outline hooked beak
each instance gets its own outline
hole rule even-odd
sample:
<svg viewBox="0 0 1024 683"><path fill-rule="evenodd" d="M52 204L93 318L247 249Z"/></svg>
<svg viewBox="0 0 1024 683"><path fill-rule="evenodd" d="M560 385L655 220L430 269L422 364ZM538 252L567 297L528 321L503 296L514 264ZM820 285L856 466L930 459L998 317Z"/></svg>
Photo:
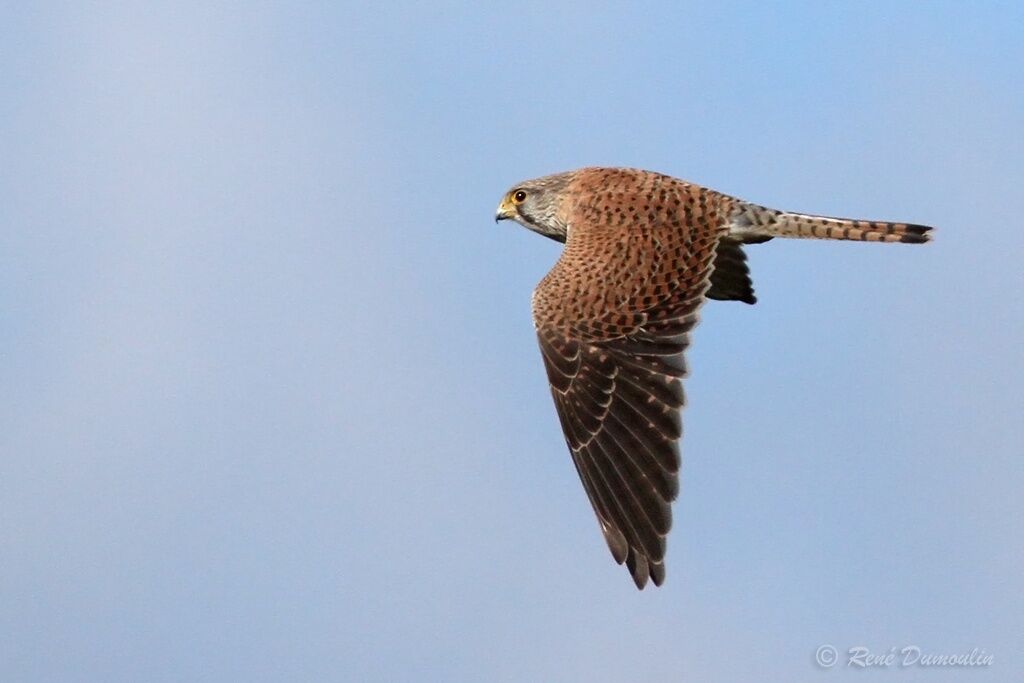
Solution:
<svg viewBox="0 0 1024 683"><path fill-rule="evenodd" d="M495 216L495 222L513 218L516 214L514 207L508 202L507 198L504 198L497 208Z"/></svg>

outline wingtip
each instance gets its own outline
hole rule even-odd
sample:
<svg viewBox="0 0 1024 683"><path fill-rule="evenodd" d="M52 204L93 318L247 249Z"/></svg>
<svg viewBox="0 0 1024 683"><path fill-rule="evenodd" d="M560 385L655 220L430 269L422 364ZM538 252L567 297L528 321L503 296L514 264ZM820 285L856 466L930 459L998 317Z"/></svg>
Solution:
<svg viewBox="0 0 1024 683"><path fill-rule="evenodd" d="M625 561L629 553L629 547L623 534L617 529L599 519L599 522L604 536L615 562L620 565Z"/></svg>
<svg viewBox="0 0 1024 683"><path fill-rule="evenodd" d="M655 586L660 587L664 582L666 573L665 570L665 566L663 562L659 562L655 563L652 563L650 567L650 574L652 582Z"/></svg>
<svg viewBox="0 0 1024 683"><path fill-rule="evenodd" d="M660 587L664 582L666 574L664 561L654 561L631 548L625 562L626 566L637 589L643 591L648 584L648 580L654 587Z"/></svg>
<svg viewBox="0 0 1024 683"><path fill-rule="evenodd" d="M643 590L647 583L649 576L649 572L648 563L646 557L631 549L629 555L626 560L627 567L638 590Z"/></svg>

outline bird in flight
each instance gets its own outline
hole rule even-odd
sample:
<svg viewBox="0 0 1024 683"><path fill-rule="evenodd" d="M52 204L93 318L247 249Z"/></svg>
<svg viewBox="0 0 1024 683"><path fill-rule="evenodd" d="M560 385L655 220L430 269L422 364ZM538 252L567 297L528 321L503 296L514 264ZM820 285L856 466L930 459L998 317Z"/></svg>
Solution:
<svg viewBox="0 0 1024 683"><path fill-rule="evenodd" d="M528 229L565 244L561 257L532 293L532 315L555 406L572 459L615 562L626 565L637 587L664 582L666 540L672 521L670 504L678 494L680 411L685 402L681 379L687 373L683 355L705 298L756 303L743 246L782 237L920 244L929 241L931 227L915 224L834 218L769 209L657 172L617 168L586 168L520 182L505 194L497 209L496 220L512 219Z"/></svg>

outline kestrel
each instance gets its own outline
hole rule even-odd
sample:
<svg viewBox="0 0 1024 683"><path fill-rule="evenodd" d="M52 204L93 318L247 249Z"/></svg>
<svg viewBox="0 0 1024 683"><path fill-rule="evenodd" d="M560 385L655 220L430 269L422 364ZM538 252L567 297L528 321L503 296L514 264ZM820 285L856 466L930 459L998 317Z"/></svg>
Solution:
<svg viewBox="0 0 1024 683"><path fill-rule="evenodd" d="M560 259L533 292L532 311L546 372L567 445L614 560L625 564L639 590L650 580L660 586L665 577L666 538L672 523L670 504L678 494L680 411L685 402L681 379L686 373L683 354L705 298L756 303L743 246L781 237L912 243L928 242L930 226L824 217L770 209L662 174L635 169L587 168L521 182L508 191L497 208L496 220L512 219L529 229L565 244Z"/></svg>

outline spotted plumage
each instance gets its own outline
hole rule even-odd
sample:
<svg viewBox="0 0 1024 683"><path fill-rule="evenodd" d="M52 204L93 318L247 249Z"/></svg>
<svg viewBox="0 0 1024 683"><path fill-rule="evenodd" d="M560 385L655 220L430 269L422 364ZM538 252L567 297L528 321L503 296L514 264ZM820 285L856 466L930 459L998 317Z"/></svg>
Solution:
<svg viewBox="0 0 1024 683"><path fill-rule="evenodd" d="M637 587L664 582L665 539L672 525L671 504L678 492L680 412L685 400L681 380L686 374L683 354L705 298L756 303L743 246L782 237L921 243L930 239L927 226L823 217L772 210L658 173L632 169L589 168L518 183L507 193L498 208L497 219L513 219L530 229L566 244L560 259L534 290L532 309L542 356L560 422L575 466L615 561L626 564Z"/></svg>

